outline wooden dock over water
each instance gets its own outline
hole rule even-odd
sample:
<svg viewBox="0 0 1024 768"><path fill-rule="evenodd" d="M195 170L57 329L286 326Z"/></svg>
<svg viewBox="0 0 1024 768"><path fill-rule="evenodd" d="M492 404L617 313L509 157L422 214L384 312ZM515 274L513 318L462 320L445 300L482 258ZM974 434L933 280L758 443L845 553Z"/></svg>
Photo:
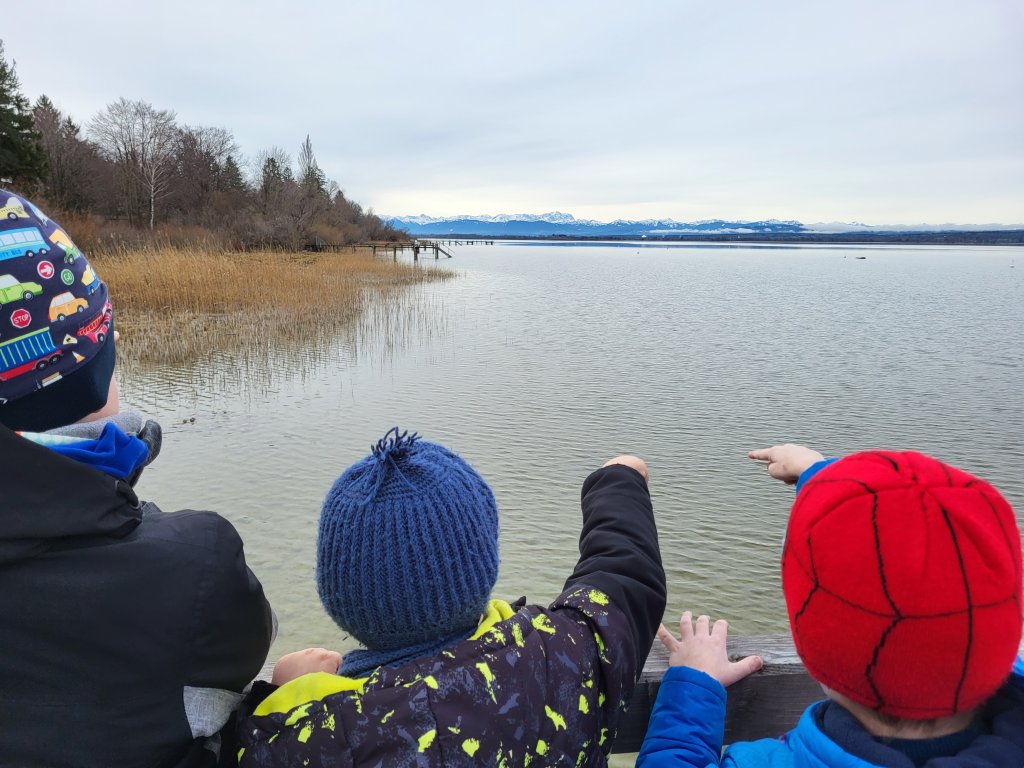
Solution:
<svg viewBox="0 0 1024 768"><path fill-rule="evenodd" d="M377 244L370 244L374 255L378 255L378 251L386 255L389 251L396 261L399 252L411 251L413 255L413 260L418 261L421 252L427 253L433 252L434 258L439 259L442 255L452 259L452 252L437 241L415 240L410 242L397 242Z"/></svg>
<svg viewBox="0 0 1024 768"><path fill-rule="evenodd" d="M459 240L427 238L403 242L374 242L363 244L359 247L371 247L375 256L379 253L386 255L390 253L396 261L398 254L411 250L414 261L418 261L421 253L426 254L433 253L435 259L439 259L442 255L448 258L453 258L452 247L463 245L494 245L494 240Z"/></svg>

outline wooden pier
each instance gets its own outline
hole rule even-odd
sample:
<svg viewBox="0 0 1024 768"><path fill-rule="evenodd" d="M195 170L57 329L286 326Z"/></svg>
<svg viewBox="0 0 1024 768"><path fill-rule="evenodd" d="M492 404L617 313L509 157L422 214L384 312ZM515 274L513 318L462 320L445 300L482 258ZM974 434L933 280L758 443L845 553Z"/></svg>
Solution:
<svg viewBox="0 0 1024 768"><path fill-rule="evenodd" d="M381 253L385 255L391 253L395 261L400 252L411 251L413 255L413 260L418 261L421 251L425 253L433 252L434 258L439 259L442 255L452 259L452 252L436 241L414 240L410 242L391 242L366 244L372 249L375 256Z"/></svg>
<svg viewBox="0 0 1024 768"><path fill-rule="evenodd" d="M416 239L405 242L382 242L361 244L361 247L371 247L375 256L379 252L385 255L390 253L395 261L399 253L407 251L412 251L414 261L418 261L421 252L425 254L433 253L435 259L439 259L442 255L448 258L454 257L451 250L452 246L469 245L494 245L494 240L460 239L462 240L428 238L430 239Z"/></svg>

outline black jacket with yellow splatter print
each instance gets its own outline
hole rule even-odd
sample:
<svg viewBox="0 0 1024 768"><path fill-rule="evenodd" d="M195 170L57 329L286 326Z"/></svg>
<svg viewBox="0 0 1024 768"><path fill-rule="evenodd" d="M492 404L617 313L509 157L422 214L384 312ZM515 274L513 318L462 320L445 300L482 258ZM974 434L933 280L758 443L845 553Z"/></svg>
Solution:
<svg viewBox="0 0 1024 768"><path fill-rule="evenodd" d="M665 607L665 583L648 489L640 474L620 464L593 472L582 490L583 524L579 561L562 594L549 606L512 606L494 599L476 634L436 655L399 666L378 668L367 678L357 680L321 673L303 676L267 694L269 686L250 698L247 713L238 723L238 755L242 768L268 768L272 766L377 767L448 766L602 766Z"/></svg>

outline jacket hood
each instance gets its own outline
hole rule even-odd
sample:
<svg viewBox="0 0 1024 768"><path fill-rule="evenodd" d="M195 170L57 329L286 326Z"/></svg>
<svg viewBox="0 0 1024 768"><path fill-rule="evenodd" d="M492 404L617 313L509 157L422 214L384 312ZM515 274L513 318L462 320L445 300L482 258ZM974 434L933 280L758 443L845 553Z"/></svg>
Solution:
<svg viewBox="0 0 1024 768"><path fill-rule="evenodd" d="M981 715L986 733L977 737L972 744L953 756L932 759L925 764L925 768L939 767L946 768L1020 768L1024 763L1024 679L1014 674L1003 688L988 702ZM819 702L806 710L795 730L786 736L793 751L793 763L796 768L891 768L895 766L912 765L911 761L894 754L894 761L880 766L848 753L825 735L818 725L818 710L828 702Z"/></svg>
<svg viewBox="0 0 1024 768"><path fill-rule="evenodd" d="M130 485L31 442L4 427L0 427L0 485L3 491L0 507L0 565L26 559L77 537L126 536L141 520L141 505Z"/></svg>

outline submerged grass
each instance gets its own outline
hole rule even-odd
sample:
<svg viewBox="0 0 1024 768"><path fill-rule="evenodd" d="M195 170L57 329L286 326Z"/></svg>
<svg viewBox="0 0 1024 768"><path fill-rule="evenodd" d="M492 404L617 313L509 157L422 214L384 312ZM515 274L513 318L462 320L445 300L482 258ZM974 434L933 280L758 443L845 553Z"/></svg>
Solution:
<svg viewBox="0 0 1024 768"><path fill-rule="evenodd" d="M116 324L120 333L119 356L124 364L186 364L216 353L235 352L248 359L251 350L264 352L277 346L315 343L335 335L339 329L353 326L369 309L389 305L408 287L455 276L455 271L374 257L368 249L318 253L226 252L200 246L187 249L165 247L139 251L108 252L90 258L102 278L108 283L115 308Z"/></svg>

